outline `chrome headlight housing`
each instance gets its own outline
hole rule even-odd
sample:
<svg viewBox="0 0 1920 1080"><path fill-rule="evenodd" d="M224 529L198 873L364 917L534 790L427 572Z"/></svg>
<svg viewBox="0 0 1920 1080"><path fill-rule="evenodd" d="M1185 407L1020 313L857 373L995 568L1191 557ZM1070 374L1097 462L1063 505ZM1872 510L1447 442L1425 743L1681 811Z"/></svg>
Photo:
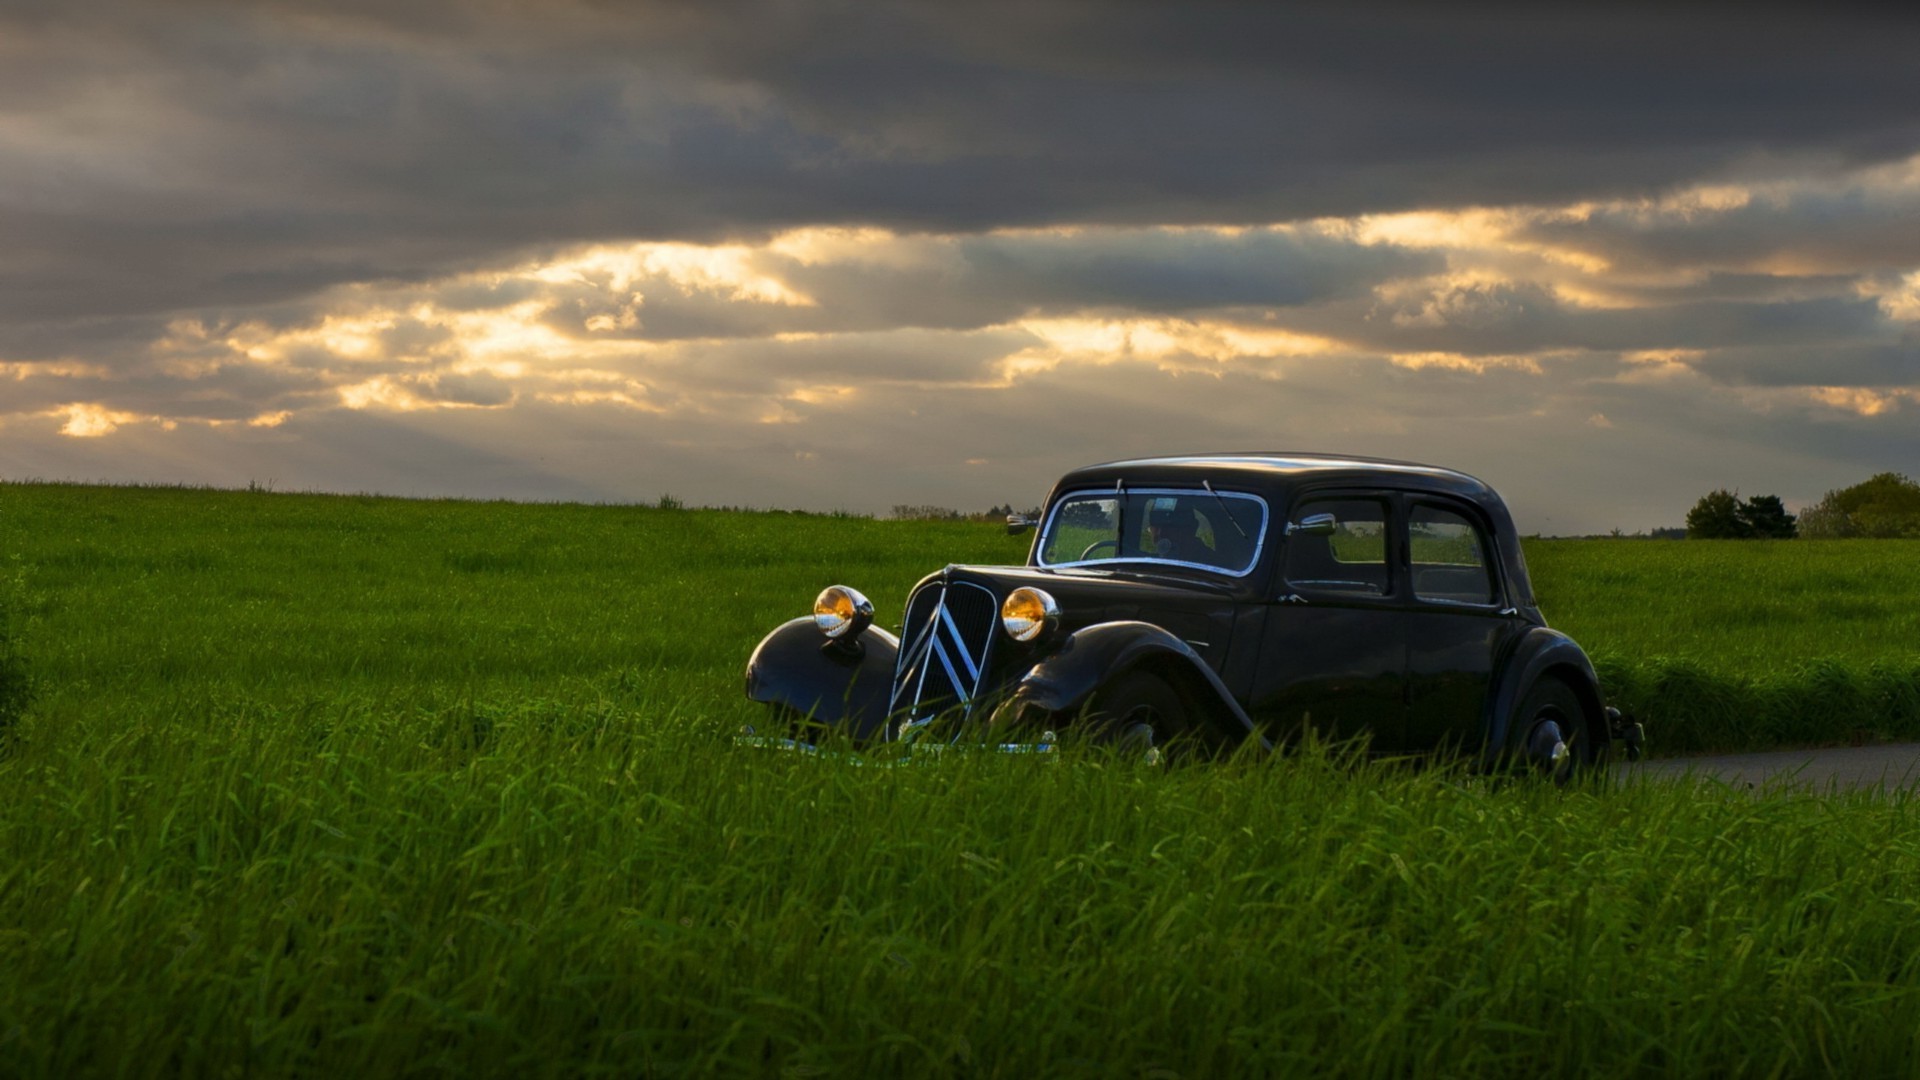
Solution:
<svg viewBox="0 0 1920 1080"><path fill-rule="evenodd" d="M1031 642L1039 639L1059 624L1061 612L1056 600L1045 591L1031 587L1020 587L1011 592L1001 606L1001 618L1004 631L1017 642Z"/></svg>
<svg viewBox="0 0 1920 1080"><path fill-rule="evenodd" d="M874 611L872 603L858 591L842 585L833 585L822 591L816 599L813 610L814 622L828 639L857 638L872 622Z"/></svg>

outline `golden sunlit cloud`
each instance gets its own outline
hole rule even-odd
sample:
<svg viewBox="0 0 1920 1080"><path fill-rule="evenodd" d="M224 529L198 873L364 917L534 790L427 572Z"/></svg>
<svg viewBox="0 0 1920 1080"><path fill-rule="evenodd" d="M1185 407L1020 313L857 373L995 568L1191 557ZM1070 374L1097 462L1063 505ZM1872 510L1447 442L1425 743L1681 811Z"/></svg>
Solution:
<svg viewBox="0 0 1920 1080"><path fill-rule="evenodd" d="M74 360L0 362L0 377L20 381L32 378L84 378L97 379L110 377L112 370L101 365Z"/></svg>
<svg viewBox="0 0 1920 1080"><path fill-rule="evenodd" d="M786 398L805 404L819 404L844 402L856 396L859 392L857 387L841 385L799 387L788 391Z"/></svg>
<svg viewBox="0 0 1920 1080"><path fill-rule="evenodd" d="M286 362L294 351L302 348L322 351L333 357L350 361L386 359L388 355L383 336L398 325L400 316L398 312L381 311L376 313L353 315L324 315L316 326L274 329L259 323L247 323L235 328L224 340L227 345L254 361L265 363Z"/></svg>
<svg viewBox="0 0 1920 1080"><path fill-rule="evenodd" d="M817 303L755 265L760 249L739 245L705 246L683 243L648 243L624 246L596 246L572 254L560 260L525 266L510 274L550 283L600 285L618 293L631 293L631 300L637 304L643 295L632 291L635 284L647 278L661 278L685 292L703 292L742 302L808 307Z"/></svg>
<svg viewBox="0 0 1920 1080"><path fill-rule="evenodd" d="M108 409L100 405L88 403L71 403L43 414L56 417L65 416L65 421L58 432L63 435L78 438L95 438L111 434L122 425L136 422L147 418L134 413Z"/></svg>
<svg viewBox="0 0 1920 1080"><path fill-rule="evenodd" d="M1126 362L1147 362L1169 373L1219 373L1230 365L1245 364L1271 378L1278 375L1259 361L1322 355L1338 351L1344 346L1330 338L1266 326L1252 326L1223 321L1182 319L1036 318L1021 321L1014 326L1040 339L1041 343L1001 357L994 365L998 378L994 386L1008 386L1023 379L1066 366L1101 366Z"/></svg>
<svg viewBox="0 0 1920 1080"><path fill-rule="evenodd" d="M504 408L511 404L511 399L497 404L437 398L422 392L438 385L438 375L407 378L381 375L358 383L338 387L336 391L341 405L353 410L378 409L397 412L409 412L433 409L487 409Z"/></svg>
<svg viewBox="0 0 1920 1080"><path fill-rule="evenodd" d="M1805 394L1817 403L1864 417L1878 416L1910 403L1920 401L1920 391L1909 389L1871 389L1856 387L1812 387L1804 389Z"/></svg>
<svg viewBox="0 0 1920 1080"><path fill-rule="evenodd" d="M1454 352L1430 351L1426 352L1392 354L1387 358L1394 366L1412 370L1427 370L1432 369L1481 374L1492 369L1510 369L1536 375L1542 373L1537 359L1530 355L1489 355L1471 356Z"/></svg>
<svg viewBox="0 0 1920 1080"><path fill-rule="evenodd" d="M572 405L596 405L613 404L657 413L662 410L627 391L614 389L577 389L563 392L541 392L534 395L535 400L551 404Z"/></svg>
<svg viewBox="0 0 1920 1080"><path fill-rule="evenodd" d="M1039 338L1064 357L1081 362L1113 362L1125 359L1163 361L1173 357L1195 357L1221 363L1248 357L1300 357L1337 351L1339 343L1324 337L1280 329L1204 320L1152 319L1039 318L1023 320L1015 325Z"/></svg>
<svg viewBox="0 0 1920 1080"><path fill-rule="evenodd" d="M1493 247L1503 244L1512 231L1528 219L1525 211L1472 208L1458 211L1422 211L1362 216L1350 219L1323 219L1315 223L1329 235L1370 245L1387 244L1411 248L1438 249Z"/></svg>
<svg viewBox="0 0 1920 1080"><path fill-rule="evenodd" d="M768 243L766 251L804 266L852 263L906 265L922 261L924 244L906 244L898 235L887 230L870 227L822 227L790 230L775 237Z"/></svg>
<svg viewBox="0 0 1920 1080"><path fill-rule="evenodd" d="M1888 318L1906 322L1920 322L1920 271L1916 271L1899 278L1895 286L1875 294L1870 292Z"/></svg>
<svg viewBox="0 0 1920 1080"><path fill-rule="evenodd" d="M151 345L140 370L193 385L182 400L230 402L251 391L261 399L226 413L253 418L186 423L263 429L283 426L305 409L419 411L510 407L525 402L796 425L859 398L871 386L1003 388L1066 369L1126 364L1178 375L1292 377L1294 359L1383 362L1408 371L1480 375L1502 370L1537 375L1553 352L1476 354L1454 330L1492 330L1472 338L1499 342L1502 325L1537 316L1549 332L1567 308L1619 310L1660 305L1657 289L1705 283L1717 267L1621 256L1622 267L1578 246L1579 225L1611 218L1650 228L1705 220L1790 198L1761 184L1692 186L1657 198L1394 213L1253 226L1074 226L1003 229L977 235L902 234L874 227L793 228L762 244L627 243L586 245L515 266L418 283L345 285L326 293L305 322L279 326L258 315L174 319ZM1137 238L1142 260L1165 258L1167 236L1235 238L1256 234L1287 234L1309 247L1395 247L1434 254L1405 261L1413 276L1353 277L1325 299L1288 307L1195 308L1197 315L1131 314L1122 303L1037 301L1030 317L1009 319L1005 296L988 296L980 326L932 330L970 307L905 307L918 322L885 323L887 296L839 321L828 291L898 272L914 281L978 282L977 247L991 242L991 257L1018 260L1023 240L1035 244L1034 267L1075 266L1072 245L1085 238L1095 261L1124 257ZM19 415L58 416L65 436L97 439L133 422L174 422L97 403L45 406L90 391L43 392ZM1617 385L1688 379L1710 385L1699 348L1625 352L1620 371L1596 378ZM1920 270L1863 275L1855 290L1895 324L1920 324ZM1815 388L1792 399L1863 416L1879 416L1912 400L1907 390ZM0 362L0 380L112 378L113 370L75 360ZM973 344L903 357L895 375L874 340L908 326L916 342L1017 340L996 355ZM1791 256L1752 257L1780 271L1808 270ZM1920 186L1919 158L1886 180ZM1117 295L1158 284L1145 261L1137 287L1131 277ZM1770 408L1769 399L1720 387L1725 397ZM1607 414L1592 411L1588 425L1609 426Z"/></svg>

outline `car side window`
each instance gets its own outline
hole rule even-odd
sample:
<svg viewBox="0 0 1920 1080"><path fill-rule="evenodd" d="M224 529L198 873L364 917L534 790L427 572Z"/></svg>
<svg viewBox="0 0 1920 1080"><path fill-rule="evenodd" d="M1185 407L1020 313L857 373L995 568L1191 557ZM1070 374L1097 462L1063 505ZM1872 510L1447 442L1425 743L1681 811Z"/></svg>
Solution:
<svg viewBox="0 0 1920 1080"><path fill-rule="evenodd" d="M1415 504L1408 517L1412 588L1415 597L1422 601L1455 604L1486 605L1495 602L1494 582L1489 555L1490 549L1483 531L1463 514L1431 504Z"/></svg>
<svg viewBox="0 0 1920 1080"><path fill-rule="evenodd" d="M1289 588L1320 593L1342 593L1375 597L1384 596L1391 590L1387 543L1387 507L1384 501L1358 498L1319 498L1297 503L1290 517L1284 555L1284 577Z"/></svg>

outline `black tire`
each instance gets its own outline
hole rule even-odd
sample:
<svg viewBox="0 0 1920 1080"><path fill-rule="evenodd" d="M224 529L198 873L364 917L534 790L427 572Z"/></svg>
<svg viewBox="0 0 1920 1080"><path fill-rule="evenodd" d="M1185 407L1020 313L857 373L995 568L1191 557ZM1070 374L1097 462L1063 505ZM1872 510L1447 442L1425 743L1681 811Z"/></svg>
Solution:
<svg viewBox="0 0 1920 1080"><path fill-rule="evenodd" d="M1118 677L1095 693L1087 713L1089 738L1096 743L1110 745L1126 753L1138 753L1154 763L1162 760L1168 740L1189 729L1191 711L1185 699L1164 679L1150 672L1132 671Z"/></svg>
<svg viewBox="0 0 1920 1080"><path fill-rule="evenodd" d="M1555 677L1543 677L1529 691L1513 717L1506 746L1507 759L1515 771L1531 774L1564 786L1597 773L1603 749L1595 738L1578 695L1570 685ZM1560 756L1554 753L1557 743L1565 750Z"/></svg>

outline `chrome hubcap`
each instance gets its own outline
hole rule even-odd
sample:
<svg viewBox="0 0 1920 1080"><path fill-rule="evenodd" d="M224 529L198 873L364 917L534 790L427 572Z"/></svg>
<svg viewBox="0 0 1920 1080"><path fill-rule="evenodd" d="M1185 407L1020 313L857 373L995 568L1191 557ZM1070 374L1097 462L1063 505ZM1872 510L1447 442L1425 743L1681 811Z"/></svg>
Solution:
<svg viewBox="0 0 1920 1080"><path fill-rule="evenodd" d="M1528 756L1535 767L1547 774L1557 778L1562 776L1572 764L1572 753L1559 722L1551 717L1539 721L1534 727L1528 739Z"/></svg>

